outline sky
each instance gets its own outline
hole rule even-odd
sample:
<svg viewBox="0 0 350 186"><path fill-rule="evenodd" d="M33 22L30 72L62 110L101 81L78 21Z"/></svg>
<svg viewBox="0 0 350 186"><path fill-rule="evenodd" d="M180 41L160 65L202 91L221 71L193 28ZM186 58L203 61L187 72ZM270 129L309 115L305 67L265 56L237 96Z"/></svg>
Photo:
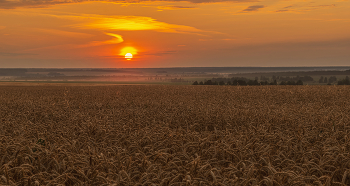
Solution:
<svg viewBox="0 0 350 186"><path fill-rule="evenodd" d="M142 0L102 0L98 1L80 0L0 0L0 68L143 68L166 67L234 67L251 66L255 67L292 66L350 66L350 0L206 0L189 0L185 1L173 0L150 1Z"/></svg>

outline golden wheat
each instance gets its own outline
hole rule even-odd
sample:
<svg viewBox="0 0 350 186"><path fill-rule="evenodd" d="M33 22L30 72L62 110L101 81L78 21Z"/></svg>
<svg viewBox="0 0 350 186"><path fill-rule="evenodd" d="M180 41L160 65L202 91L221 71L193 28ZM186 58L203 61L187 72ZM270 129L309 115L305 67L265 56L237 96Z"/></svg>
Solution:
<svg viewBox="0 0 350 186"><path fill-rule="evenodd" d="M66 86L0 86L0 184L7 185L197 185L350 185L350 127L349 123L350 87L344 86L271 86L247 87L217 86Z"/></svg>

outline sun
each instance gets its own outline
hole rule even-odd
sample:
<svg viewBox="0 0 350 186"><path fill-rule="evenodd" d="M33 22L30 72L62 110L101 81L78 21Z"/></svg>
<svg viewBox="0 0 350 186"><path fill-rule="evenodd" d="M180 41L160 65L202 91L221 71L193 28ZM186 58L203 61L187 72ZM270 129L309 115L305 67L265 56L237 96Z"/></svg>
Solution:
<svg viewBox="0 0 350 186"><path fill-rule="evenodd" d="M132 57L133 59L133 55L131 53L127 53L126 52L125 57L127 60L131 60Z"/></svg>
<svg viewBox="0 0 350 186"><path fill-rule="evenodd" d="M120 50L120 54L118 54L125 57L125 59L130 60L135 57L133 56L137 54L137 49L136 49L133 47L127 46L129 47L125 47Z"/></svg>

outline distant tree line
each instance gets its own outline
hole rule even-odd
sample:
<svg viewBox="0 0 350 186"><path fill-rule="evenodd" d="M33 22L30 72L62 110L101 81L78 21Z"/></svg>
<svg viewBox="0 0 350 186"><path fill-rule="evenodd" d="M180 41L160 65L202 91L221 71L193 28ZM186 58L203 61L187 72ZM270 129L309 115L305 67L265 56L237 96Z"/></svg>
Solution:
<svg viewBox="0 0 350 186"><path fill-rule="evenodd" d="M338 81L338 85L350 85L350 79L347 75L346 78L342 80Z"/></svg>
<svg viewBox="0 0 350 186"><path fill-rule="evenodd" d="M188 82L184 80L185 79L179 78L180 79L177 78L173 78L175 79L170 79L171 82Z"/></svg>
<svg viewBox="0 0 350 186"><path fill-rule="evenodd" d="M337 81L337 80L336 76L332 76L327 79L327 77L325 77L321 76L319 80L319 83L326 83L331 84Z"/></svg>
<svg viewBox="0 0 350 186"><path fill-rule="evenodd" d="M274 81L270 82L266 80L270 78L267 78L263 76L259 79L266 81L258 81L258 77L255 77L255 80L248 79L243 77L222 78L212 78L211 80L199 81L201 82L196 81L192 84L195 85L222 85L243 86L248 86L269 85L302 85L304 84L302 80L300 79L310 79L306 76L302 77L294 77L289 79L295 79L300 78L296 81L292 80L287 81L283 81L277 82L277 77L273 77ZM321 76L320 80L319 78L319 83L328 83L328 85L330 85L335 82L337 82L337 80L336 76L332 76L328 78L326 77ZM346 75L345 79L339 80L337 84L340 85L350 85L350 78ZM288 79L288 77L284 78L279 77L278 79Z"/></svg>
<svg viewBox="0 0 350 186"><path fill-rule="evenodd" d="M251 80L244 78L212 78L211 80L199 81L201 82L196 81L192 84L195 85L224 85L243 86L249 86L268 85L278 85L277 81L275 79L273 82L263 81L258 82L258 80L257 79L253 80ZM303 85L303 81L299 80L297 81L282 81L278 84L281 85Z"/></svg>
<svg viewBox="0 0 350 186"><path fill-rule="evenodd" d="M346 79L339 80L339 81L337 83L337 78L335 77L337 76L332 76L327 79L327 77L325 77L321 76L319 80L319 83L328 83L328 85L330 85L335 82L338 84L336 85L350 85L350 79L347 75L345 78Z"/></svg>
<svg viewBox="0 0 350 186"><path fill-rule="evenodd" d="M258 81L259 79L258 77L254 77L256 78L254 79L260 83L257 83L258 85L263 84L266 82L270 82L268 84L272 83L277 84L277 82L282 82L286 83L290 82L291 84L294 80L295 83L299 81L299 80L303 82L308 81L313 81L313 78L309 76L304 76L288 77L276 76L272 76L271 81L269 77L262 76L260 77L260 81ZM219 82L223 81L226 85L228 82L232 82L231 83L236 80L246 81L247 85L250 80L250 84L254 84L253 80L243 77L233 77L231 78L212 78L211 81L214 82ZM256 85L256 82L255 83Z"/></svg>
<svg viewBox="0 0 350 186"><path fill-rule="evenodd" d="M285 82L292 81L296 81L296 82L300 80L304 82L309 81L314 81L314 79L310 76L300 76L292 77L286 76L288 77L278 76L272 76L272 80L283 81L287 81Z"/></svg>
<svg viewBox="0 0 350 186"><path fill-rule="evenodd" d="M53 77L58 76L66 76L64 74L57 72L50 72L46 75L51 76L55 76Z"/></svg>
<svg viewBox="0 0 350 186"><path fill-rule="evenodd" d="M27 71L27 69L0 69L0 76L24 76Z"/></svg>

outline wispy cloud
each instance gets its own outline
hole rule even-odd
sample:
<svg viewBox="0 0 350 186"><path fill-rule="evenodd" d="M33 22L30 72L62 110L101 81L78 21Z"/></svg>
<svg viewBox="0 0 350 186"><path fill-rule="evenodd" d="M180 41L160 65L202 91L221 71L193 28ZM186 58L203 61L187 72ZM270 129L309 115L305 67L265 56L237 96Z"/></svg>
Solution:
<svg viewBox="0 0 350 186"><path fill-rule="evenodd" d="M58 4L68 3L72 3L75 1L65 0L38 0L40 1L34 0L0 0L0 9L12 9L20 7L25 7L34 8L45 7ZM78 2L77 0L76 2Z"/></svg>
<svg viewBox="0 0 350 186"><path fill-rule="evenodd" d="M305 12L315 10L327 8L331 8L337 6L334 4L324 5L324 4L322 5L311 5L313 6L307 5L293 5L287 6L275 11L276 12L294 12L298 13L301 12Z"/></svg>
<svg viewBox="0 0 350 186"><path fill-rule="evenodd" d="M181 6L159 6L156 8L163 10L169 10L184 9L195 9L195 7Z"/></svg>
<svg viewBox="0 0 350 186"><path fill-rule="evenodd" d="M65 31L63 30L52 29L36 28L30 28L36 32L43 33L46 35L62 36L64 37L81 38L87 38L93 36L90 34L78 32Z"/></svg>
<svg viewBox="0 0 350 186"><path fill-rule="evenodd" d="M124 41L121 35L116 34L112 33L105 33L106 35L114 37L114 38L111 39L106 41L93 41L85 45L81 45L77 47L79 48L82 47L86 47L99 46L109 44L115 44L122 43Z"/></svg>
<svg viewBox="0 0 350 186"><path fill-rule="evenodd" d="M108 35L114 37L113 39L103 42L106 44L113 44L120 43L124 41L121 35L110 33L105 33Z"/></svg>
<svg viewBox="0 0 350 186"><path fill-rule="evenodd" d="M337 6L334 4L330 4L332 5L323 5L311 6L308 7L312 8L316 8L329 7L333 7Z"/></svg>
<svg viewBox="0 0 350 186"><path fill-rule="evenodd" d="M146 56L148 55L153 56L159 56L170 55L174 54L178 52L177 50L170 50L168 51L160 51L149 53L145 53L142 55Z"/></svg>
<svg viewBox="0 0 350 186"><path fill-rule="evenodd" d="M19 56L28 56L29 54L29 56L33 55L37 55L38 54L30 53L19 53L5 52L0 52L0 56L14 57Z"/></svg>
<svg viewBox="0 0 350 186"><path fill-rule="evenodd" d="M129 31L146 30L152 30L160 32L179 33L183 33L198 34L206 32L201 30L193 27L182 25L171 24L163 22L158 21L150 17L136 16L117 16L109 17L97 16L89 15L89 19L91 21L76 25L74 27L82 28L87 29L95 29L104 31L119 30ZM72 19L85 19L85 17L81 17L73 16Z"/></svg>
<svg viewBox="0 0 350 186"><path fill-rule="evenodd" d="M243 10L241 11L244 12L251 12L258 11L258 10L263 8L266 6L262 5L253 5L255 6L250 6Z"/></svg>

